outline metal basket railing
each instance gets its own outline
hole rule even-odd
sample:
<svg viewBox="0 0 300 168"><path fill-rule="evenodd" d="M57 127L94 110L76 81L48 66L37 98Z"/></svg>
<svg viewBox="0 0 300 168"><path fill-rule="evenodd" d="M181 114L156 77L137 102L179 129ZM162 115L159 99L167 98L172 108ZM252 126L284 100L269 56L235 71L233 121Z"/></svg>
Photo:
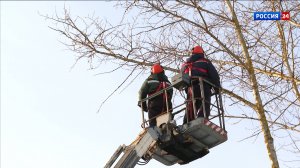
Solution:
<svg viewBox="0 0 300 168"><path fill-rule="evenodd" d="M202 108L204 117L210 120L215 118L218 117L219 121L219 126L223 129L225 130L224 111L223 107L221 91L221 87L218 87L212 83L205 79L201 77L191 77L191 80L199 80L198 84L200 88L201 97L199 98L195 98L193 91L191 100L185 100L185 102L172 108L173 109L169 109L168 100L168 96L165 96L166 100L166 107L167 107L166 111L154 117L147 120L145 120L145 118L143 109L143 103L146 102L151 99L162 94L163 94L167 95L167 91L172 88L174 88L173 84L169 86L164 88L148 97L138 101L141 105L142 121L141 127L146 128L146 122L147 124L150 120L155 119L160 116L164 114L169 113L170 115L168 116L173 116L173 117L169 117L168 123L169 122L175 117L174 116L182 112L185 111L185 115L187 116L187 110L186 106L188 102L188 101L192 101L193 105L194 118L197 118L196 99L201 99L202 103L200 108ZM209 103L210 107L218 109L217 110L217 115L210 118L208 117L210 116L206 116L205 102L206 102L204 93L204 83L209 85L214 88L218 88L220 92L216 93L213 93L212 96L215 96L215 103L208 102L206 103ZM194 85L190 85L189 87L195 87ZM187 121L187 123L189 122L191 121Z"/></svg>

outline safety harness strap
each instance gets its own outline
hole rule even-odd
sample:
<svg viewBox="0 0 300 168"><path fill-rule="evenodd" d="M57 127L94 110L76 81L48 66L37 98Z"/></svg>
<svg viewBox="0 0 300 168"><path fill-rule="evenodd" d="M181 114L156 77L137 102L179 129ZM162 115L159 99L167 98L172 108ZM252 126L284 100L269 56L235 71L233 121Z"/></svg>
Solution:
<svg viewBox="0 0 300 168"><path fill-rule="evenodd" d="M156 90L153 92L148 94L148 96L150 96L166 88L170 85L169 83L164 81L165 82L161 82L160 80L160 83ZM166 92L162 93L163 96L162 97L163 101L162 99L163 110L165 110L166 106L165 108L167 102L166 101L166 97L168 97L168 93Z"/></svg>
<svg viewBox="0 0 300 168"><path fill-rule="evenodd" d="M183 66L187 66L187 67L184 71L184 73L189 73L189 71L194 70L207 74L208 72L208 70L203 68L198 67L194 67L193 64L196 63L203 62L208 63L208 61L204 58L200 58L200 59L194 62L188 62L183 64Z"/></svg>
<svg viewBox="0 0 300 168"><path fill-rule="evenodd" d="M148 94L148 96L150 96L157 92L158 92L163 89L163 82L160 82L159 86L156 88L156 90Z"/></svg>

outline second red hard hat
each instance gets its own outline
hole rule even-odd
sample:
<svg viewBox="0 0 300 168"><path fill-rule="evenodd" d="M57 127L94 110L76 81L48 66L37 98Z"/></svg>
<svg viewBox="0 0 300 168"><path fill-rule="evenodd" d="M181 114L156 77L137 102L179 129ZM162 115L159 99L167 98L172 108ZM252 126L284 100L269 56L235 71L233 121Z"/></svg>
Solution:
<svg viewBox="0 0 300 168"><path fill-rule="evenodd" d="M204 52L203 48L200 46L196 46L192 49L192 53L195 54L203 54Z"/></svg>
<svg viewBox="0 0 300 168"><path fill-rule="evenodd" d="M153 74L157 74L162 72L163 71L163 67L159 64L154 64L152 67L151 73L152 71Z"/></svg>

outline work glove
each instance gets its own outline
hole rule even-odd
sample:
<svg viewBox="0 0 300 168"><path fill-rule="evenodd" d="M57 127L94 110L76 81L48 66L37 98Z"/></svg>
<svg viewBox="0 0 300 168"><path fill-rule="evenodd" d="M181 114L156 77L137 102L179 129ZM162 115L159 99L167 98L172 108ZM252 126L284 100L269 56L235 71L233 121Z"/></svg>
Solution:
<svg viewBox="0 0 300 168"><path fill-rule="evenodd" d="M146 102L143 102L143 111L148 112L148 110ZM142 102L138 101L138 106L141 107L141 103Z"/></svg>

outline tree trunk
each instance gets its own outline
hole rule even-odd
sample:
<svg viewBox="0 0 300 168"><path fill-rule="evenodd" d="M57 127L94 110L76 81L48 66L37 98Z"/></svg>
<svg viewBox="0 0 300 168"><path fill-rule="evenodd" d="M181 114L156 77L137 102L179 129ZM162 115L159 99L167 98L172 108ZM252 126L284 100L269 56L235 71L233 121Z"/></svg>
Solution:
<svg viewBox="0 0 300 168"><path fill-rule="evenodd" d="M258 83L256 78L254 69L252 61L243 35L241 29L241 27L238 20L233 8L229 0L226 0L226 3L232 15L232 18L235 26L235 30L239 41L242 46L243 52L246 62L246 68L249 74L250 81L252 86L253 94L255 99L256 105L256 111L259 117L261 128L264 136L264 140L267 148L269 158L270 158L272 166L272 168L279 168L279 165L274 144L273 138L271 134L264 110L263 106L258 87Z"/></svg>

